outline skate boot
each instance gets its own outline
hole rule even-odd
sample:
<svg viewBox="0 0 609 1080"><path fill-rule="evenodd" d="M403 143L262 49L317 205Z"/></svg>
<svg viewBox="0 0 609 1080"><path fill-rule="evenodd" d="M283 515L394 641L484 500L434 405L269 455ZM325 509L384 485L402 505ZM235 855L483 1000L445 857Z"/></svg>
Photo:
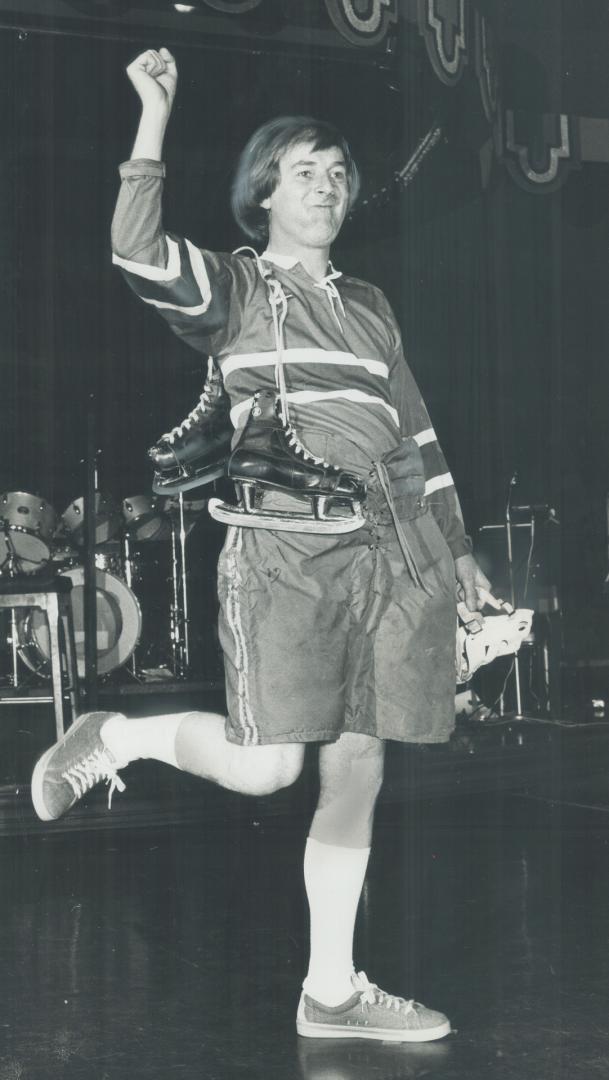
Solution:
<svg viewBox="0 0 609 1080"><path fill-rule="evenodd" d="M471 618L462 604L457 605L460 618L464 624L458 627L456 642L456 668L457 682L461 684L468 682L479 668L494 661L496 657L517 654L524 640L530 635L533 615L533 609L515 609L506 602L502 602L503 614L489 616L484 618L482 624Z"/></svg>
<svg viewBox="0 0 609 1080"><path fill-rule="evenodd" d="M220 373L215 370L208 375L199 402L183 421L159 439L157 443L148 450L148 454L154 465L155 471L152 486L153 491L158 494L169 494L187 490L211 482L224 474L226 461L229 454L233 429L231 424L229 399L224 390Z"/></svg>
<svg viewBox="0 0 609 1080"><path fill-rule="evenodd" d="M215 520L234 525L267 528L272 530L332 534L355 531L364 523L362 506L366 493L365 483L357 476L328 463L312 454L302 445L291 425L280 418L276 390L259 390L255 395L250 415L239 442L229 458L226 475L234 481L240 498L240 506L230 506L215 498L209 500L208 509ZM309 500L310 513L295 510L265 509L262 504L265 492L279 492ZM335 507L348 508L343 515L329 513Z"/></svg>

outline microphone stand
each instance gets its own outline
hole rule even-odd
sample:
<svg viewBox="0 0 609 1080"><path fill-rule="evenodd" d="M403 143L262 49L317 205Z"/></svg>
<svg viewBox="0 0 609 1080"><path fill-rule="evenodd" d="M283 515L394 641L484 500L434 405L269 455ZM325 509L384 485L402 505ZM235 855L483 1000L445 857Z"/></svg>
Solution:
<svg viewBox="0 0 609 1080"><path fill-rule="evenodd" d="M186 534L184 512L184 496L182 491L179 492L179 510L180 530L179 534L180 544L182 582L182 608L183 630L183 656L184 676L188 675L190 667L190 640L187 583L186 538Z"/></svg>
<svg viewBox="0 0 609 1080"><path fill-rule="evenodd" d="M506 524L506 533L507 555L510 595L510 601L512 608L516 608L515 584L513 550L511 507L513 490L518 480L517 472L514 472L509 485L505 516ZM514 656L514 672L516 703L515 719L523 719L519 655L517 651Z"/></svg>
<svg viewBox="0 0 609 1080"><path fill-rule="evenodd" d="M185 526L183 493L179 492L178 507L173 509L171 529L172 593L171 616L171 634L174 675L178 680L188 677L189 661L189 646L186 571L186 531Z"/></svg>

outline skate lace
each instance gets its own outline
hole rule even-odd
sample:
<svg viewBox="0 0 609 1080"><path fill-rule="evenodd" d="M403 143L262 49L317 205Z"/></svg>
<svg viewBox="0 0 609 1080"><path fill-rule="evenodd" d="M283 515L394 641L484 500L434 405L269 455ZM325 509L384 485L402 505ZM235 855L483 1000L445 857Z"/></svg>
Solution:
<svg viewBox="0 0 609 1080"><path fill-rule="evenodd" d="M331 469L338 472L338 468L324 460L324 459L313 454L301 443L293 427L289 423L285 427L285 431L290 447L298 454L302 455L304 460L313 462L315 464L320 465L326 469Z"/></svg>
<svg viewBox="0 0 609 1080"><path fill-rule="evenodd" d="M195 406L185 418L169 432L164 434L161 438L172 444L176 438L183 436L184 432L190 429L193 424L199 421L206 411L210 402L210 387L207 381L202 392L198 402Z"/></svg>
<svg viewBox="0 0 609 1080"><path fill-rule="evenodd" d="M279 396L279 415L291 448L297 453L302 455L304 460L311 461L326 468L332 468L338 473L340 470L313 454L304 447L290 422L287 383L286 385L284 354L285 349L284 336L284 327L288 310L288 299L281 283L253 249L245 247L236 251L251 251L255 257L258 270L266 287L268 300L271 310L276 350L275 380ZM337 297L343 312L342 300L331 278L342 276L332 268L330 273L320 286ZM331 301L335 316L333 301Z"/></svg>
<svg viewBox="0 0 609 1080"><path fill-rule="evenodd" d="M355 977L353 981L357 990L361 991L361 996L360 1001L362 1008L366 1004L383 1006L388 1009L397 1012L403 1011L406 1013L413 1012L415 1008L415 1003L413 999L408 1000L398 996L389 994L382 990L375 984L370 983L364 972L359 972Z"/></svg>
<svg viewBox="0 0 609 1080"><path fill-rule="evenodd" d="M111 802L114 791L124 792L126 787L116 770L115 764L108 754L106 750L96 750L62 773L62 777L71 787L77 798L81 797L99 782L104 781L108 784L108 808L111 809Z"/></svg>

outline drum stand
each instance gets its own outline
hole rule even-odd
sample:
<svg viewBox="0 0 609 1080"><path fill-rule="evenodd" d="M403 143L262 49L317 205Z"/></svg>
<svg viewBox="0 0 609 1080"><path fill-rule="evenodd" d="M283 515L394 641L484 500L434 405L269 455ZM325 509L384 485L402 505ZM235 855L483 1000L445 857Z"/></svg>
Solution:
<svg viewBox="0 0 609 1080"><path fill-rule="evenodd" d="M510 592L510 601L512 608L516 608L512 528L511 511L511 495L512 487L510 487L510 494L506 507L506 534L507 556ZM514 664L513 668L515 689L516 719L522 719L523 715L522 708L522 699L520 669L520 660L519 651L514 654ZM529 523L525 523L525 527L531 527L531 544L534 538L534 518ZM502 699L499 707L504 708L504 703Z"/></svg>
<svg viewBox="0 0 609 1080"><path fill-rule="evenodd" d="M18 648L18 637L16 613L16 608L10 607L10 637L12 664L11 686L16 689L19 685ZM2 569L6 564L9 578L14 577L19 571L19 565L20 561L15 549L9 524L6 520L2 518L1 525L8 552L8 557L2 565Z"/></svg>
<svg viewBox="0 0 609 1080"><path fill-rule="evenodd" d="M123 541L123 562L125 582L130 589L132 589L132 563L129 536L125 533ZM142 679L142 675L138 668L137 655L137 644L128 665L128 669L135 680L141 683Z"/></svg>
<svg viewBox="0 0 609 1080"><path fill-rule="evenodd" d="M533 515L528 522L512 522L512 489L516 481L514 477L510 483L510 489L505 512L505 524L491 525L484 525L480 527L480 532L488 532L496 530L506 530L506 548L509 590L509 598L512 608L517 608L517 603L514 566L513 529L527 529L530 534L530 544L532 548L535 536L535 523ZM514 719L523 719L522 700L522 690L520 666L520 653L516 652L513 658L513 667L515 702L516 710L514 714ZM505 687L499 699L499 712L500 716L505 716Z"/></svg>
<svg viewBox="0 0 609 1080"><path fill-rule="evenodd" d="M171 643L174 674L176 678L188 678L190 662L186 546L186 534L184 516L184 495L180 491L178 499L179 508L177 517L173 515L171 525L172 591L171 620Z"/></svg>

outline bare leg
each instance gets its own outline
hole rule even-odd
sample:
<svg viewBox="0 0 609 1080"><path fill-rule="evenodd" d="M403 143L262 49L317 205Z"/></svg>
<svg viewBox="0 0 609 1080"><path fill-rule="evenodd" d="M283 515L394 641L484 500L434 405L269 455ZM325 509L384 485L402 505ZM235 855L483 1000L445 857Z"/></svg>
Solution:
<svg viewBox="0 0 609 1080"><path fill-rule="evenodd" d="M317 806L311 825L309 835L320 843L333 844L345 847L366 848L370 846L375 805L383 781L385 745L383 741L366 735L344 733L336 743L322 744L319 752L320 792Z"/></svg>
<svg viewBox="0 0 609 1080"><path fill-rule="evenodd" d="M190 712L132 719L119 715L112 716L101 729L103 741L115 758L119 769L135 759L148 758L164 761L185 771L209 780L225 788L247 794L265 795L292 784L301 772L305 747L301 744L282 744L243 746L231 743L225 738L225 717L214 713Z"/></svg>
<svg viewBox="0 0 609 1080"><path fill-rule="evenodd" d="M55 820L70 810L83 795L102 780L109 785L109 805L114 791L126 789L119 771L136 759L149 759L162 761L228 788L245 794L262 795L271 793L294 782L301 771L305 747L301 744L253 745L243 746L230 743L225 736L225 719L218 714L197 712L156 716L130 720L121 714L95 711L82 714L61 738L37 762L32 775L31 794L36 813L43 821Z"/></svg>
<svg viewBox="0 0 609 1080"><path fill-rule="evenodd" d="M228 742L225 736L225 719L213 714L191 713L185 717L178 730L175 745L177 762L180 768L212 781L226 788L248 794L268 794L292 784L300 774L304 759L304 745L287 743L257 746L242 746Z"/></svg>

